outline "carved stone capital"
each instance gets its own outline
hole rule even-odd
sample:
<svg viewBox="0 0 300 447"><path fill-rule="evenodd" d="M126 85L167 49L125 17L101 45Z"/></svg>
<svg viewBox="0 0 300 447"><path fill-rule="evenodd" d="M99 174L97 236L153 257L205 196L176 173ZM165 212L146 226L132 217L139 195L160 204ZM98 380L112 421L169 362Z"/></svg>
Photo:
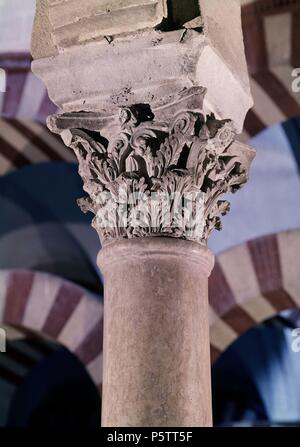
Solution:
<svg viewBox="0 0 300 447"><path fill-rule="evenodd" d="M238 132L242 132L245 116L253 103L244 51L239 0L87 0L38 0L32 40L33 71L45 84L51 100L65 112L95 112L107 118L117 114L119 107L141 103L150 103L154 111L176 102L178 92L184 89L207 87L204 106L207 114L214 113L218 119L231 118Z"/></svg>
<svg viewBox="0 0 300 447"><path fill-rule="evenodd" d="M50 117L48 124L51 130L61 135L66 145L73 149L79 161L79 172L84 182L84 189L89 197L79 200L79 205L84 212L92 211L95 215L93 224L103 243L120 238L167 236L184 239L206 244L209 235L213 229L221 230L221 215L226 215L230 208L229 202L220 199L223 193L235 192L247 181L250 164L256 152L244 144L235 141L235 132L233 123L229 120L217 120L213 115L205 116L202 111L189 108L191 97L199 104L203 104L204 89L199 88L191 92L183 92L181 100L177 105L177 111L168 122L159 120L153 113L149 104L139 104L119 108L118 125L114 125L114 135L109 138L96 128L101 119L97 114L87 113L58 115ZM171 116L167 113L163 116Z"/></svg>

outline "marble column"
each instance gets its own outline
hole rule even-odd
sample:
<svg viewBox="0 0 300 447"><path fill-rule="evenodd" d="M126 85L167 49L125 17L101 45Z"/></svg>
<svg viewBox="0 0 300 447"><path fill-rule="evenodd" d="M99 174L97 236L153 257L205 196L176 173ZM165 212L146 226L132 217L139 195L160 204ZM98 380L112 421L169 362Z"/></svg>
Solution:
<svg viewBox="0 0 300 447"><path fill-rule="evenodd" d="M191 427L212 425L210 366L207 287L207 280L213 265L213 255L207 248L197 243L164 237L148 237L114 242L104 247L100 253L99 264L105 276L104 376L103 380L103 409L102 422L104 426L170 427L182 426Z"/></svg>
<svg viewBox="0 0 300 447"><path fill-rule="evenodd" d="M254 156L254 150L236 140L236 135L241 132L245 115L252 104L242 38L239 1L187 0L184 10L177 0L107 1L89 0L83 4L80 0L39 0L33 35L33 71L45 81L51 98L63 110L63 114L49 117L48 128L61 136L65 144L76 152L87 198L79 199L81 210L94 214L93 225L99 235L102 246L98 262L105 278L105 302L103 384L103 426L125 426L210 426L212 422L208 314L208 278L213 266L213 256L207 248L208 237L214 229L221 230L221 216L229 211L229 203L221 198L223 194L236 191L247 181L249 168Z"/></svg>

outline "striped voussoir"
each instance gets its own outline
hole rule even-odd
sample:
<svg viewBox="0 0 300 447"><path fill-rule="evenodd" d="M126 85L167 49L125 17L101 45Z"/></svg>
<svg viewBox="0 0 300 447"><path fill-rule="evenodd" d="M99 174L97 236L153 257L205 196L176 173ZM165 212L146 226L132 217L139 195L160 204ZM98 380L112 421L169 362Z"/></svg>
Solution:
<svg viewBox="0 0 300 447"><path fill-rule="evenodd" d="M72 152L67 149L60 140L55 136L42 124L29 120L23 120L0 118L0 175L4 175L16 169L32 164L53 161L59 161L76 162L75 158Z"/></svg>
<svg viewBox="0 0 300 447"><path fill-rule="evenodd" d="M210 322L211 340L211 353L213 363L221 353L241 335L255 325L275 315L281 311L292 308L300 307L300 231L289 231L282 233L266 236L253 240L222 253L216 258L216 264L209 281Z"/></svg>
<svg viewBox="0 0 300 447"><path fill-rule="evenodd" d="M0 275L0 324L13 326L28 330L38 331L62 344L78 357L85 366L100 391L102 380L102 338L103 316L103 304L99 299L84 289L70 282L49 274L24 270L1 270Z"/></svg>
<svg viewBox="0 0 300 447"><path fill-rule="evenodd" d="M72 152L66 149L60 138L50 132L45 126L46 118L50 115L58 112L58 109L49 99L45 86L31 71L31 55L27 53L1 53L0 58L0 67L6 71L6 92L0 94L0 175L4 175L12 170L34 163L60 160L72 162L76 160Z"/></svg>
<svg viewBox="0 0 300 447"><path fill-rule="evenodd" d="M60 347L60 345L53 342L50 339L42 337L31 331L20 327L4 326L6 340L5 344L6 348L5 356L0 356L0 382L4 381L14 388L20 385L23 381L25 377L33 367L37 365L42 359ZM18 347L14 344L18 340Z"/></svg>
<svg viewBox="0 0 300 447"><path fill-rule="evenodd" d="M242 6L242 18L246 56L250 73L251 88L254 100L254 108L247 114L242 139L246 140L276 123L283 122L300 114L300 95L292 90L293 79L292 74L293 69L300 67L300 0L258 0Z"/></svg>

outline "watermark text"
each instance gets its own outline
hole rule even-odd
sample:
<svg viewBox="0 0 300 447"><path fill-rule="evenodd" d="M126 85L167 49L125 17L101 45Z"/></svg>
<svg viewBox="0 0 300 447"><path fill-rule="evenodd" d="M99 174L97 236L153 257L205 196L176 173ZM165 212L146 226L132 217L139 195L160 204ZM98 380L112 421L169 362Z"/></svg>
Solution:
<svg viewBox="0 0 300 447"><path fill-rule="evenodd" d="M4 69L0 68L0 93L5 93L6 91L6 73Z"/></svg>
<svg viewBox="0 0 300 447"><path fill-rule="evenodd" d="M291 347L292 351L296 353L299 353L300 351L300 328L297 328L292 331L292 337L295 339L292 342Z"/></svg>
<svg viewBox="0 0 300 447"><path fill-rule="evenodd" d="M300 93L300 68L295 68L292 72L292 77L294 77L295 78L292 83L292 91L295 93Z"/></svg>
<svg viewBox="0 0 300 447"><path fill-rule="evenodd" d="M6 333L4 329L0 328L0 353L5 353L6 351Z"/></svg>

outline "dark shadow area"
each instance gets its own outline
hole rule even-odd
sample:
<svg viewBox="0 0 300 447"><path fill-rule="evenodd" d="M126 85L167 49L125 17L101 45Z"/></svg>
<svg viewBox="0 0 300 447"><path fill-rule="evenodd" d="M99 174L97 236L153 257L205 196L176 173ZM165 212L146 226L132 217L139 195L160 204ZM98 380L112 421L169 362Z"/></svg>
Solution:
<svg viewBox="0 0 300 447"><path fill-rule="evenodd" d="M294 330L300 324L299 311L287 311L255 327L244 334L223 353L213 366L212 372L214 426L231 426L235 425L248 426L300 426L300 353L293 351Z"/></svg>
<svg viewBox="0 0 300 447"><path fill-rule="evenodd" d="M158 28L162 31L169 31L176 30L182 28L185 23L192 20L200 15L200 9L198 0L167 0L168 13L168 17L160 24Z"/></svg>
<svg viewBox="0 0 300 447"><path fill-rule="evenodd" d="M1 394L0 417L1 425L7 427L69 428L99 428L101 419L101 400L98 390L81 362L65 347L55 342L38 335L30 331L24 330L24 338L12 340L7 340L7 350L0 358L0 390ZM23 331L19 327L16 331Z"/></svg>

